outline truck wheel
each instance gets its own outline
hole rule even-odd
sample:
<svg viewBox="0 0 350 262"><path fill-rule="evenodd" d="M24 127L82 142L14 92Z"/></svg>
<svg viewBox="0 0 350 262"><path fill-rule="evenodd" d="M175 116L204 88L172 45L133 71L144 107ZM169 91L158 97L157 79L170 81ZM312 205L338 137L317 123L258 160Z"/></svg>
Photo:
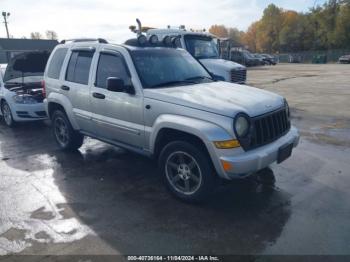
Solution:
<svg viewBox="0 0 350 262"><path fill-rule="evenodd" d="M66 151L72 151L76 150L81 147L82 143L83 145L84 136L78 132L74 130L67 117L65 113L60 110L56 110L53 114L52 119L53 133L56 141L60 148Z"/></svg>
<svg viewBox="0 0 350 262"><path fill-rule="evenodd" d="M16 122L13 119L12 113L10 107L6 101L3 101L2 105L1 106L2 113L4 120L5 124L9 127L14 127Z"/></svg>
<svg viewBox="0 0 350 262"><path fill-rule="evenodd" d="M201 150L189 143L181 141L176 141L170 143L164 147L159 156L159 165L161 173L164 175L166 185L175 196L182 200L189 202L200 202L206 199L213 190L213 186L216 180L214 168L212 167L211 160L207 154Z"/></svg>
<svg viewBox="0 0 350 262"><path fill-rule="evenodd" d="M263 169L258 171L256 174L256 179L258 183L264 185L268 186L272 186L274 185L276 181L275 176L273 170L269 167L267 167Z"/></svg>

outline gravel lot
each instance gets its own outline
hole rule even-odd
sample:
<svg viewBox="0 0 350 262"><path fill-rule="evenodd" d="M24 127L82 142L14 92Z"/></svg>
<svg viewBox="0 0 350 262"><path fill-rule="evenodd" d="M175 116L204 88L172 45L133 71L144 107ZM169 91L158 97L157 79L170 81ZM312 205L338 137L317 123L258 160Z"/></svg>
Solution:
<svg viewBox="0 0 350 262"><path fill-rule="evenodd" d="M245 181L224 186L207 204L194 206L182 203L169 196L159 178L153 163L146 159L88 138L79 152L69 154L60 152L54 142L47 124L23 124L12 130L0 123L0 255L15 254L55 255L60 254L243 254L350 254L350 72L350 65L282 65L249 69L249 84L282 94L288 99L292 110L293 124L300 128L302 138L299 147L293 151L293 156L281 164L272 166L277 180L275 187L268 190L260 185ZM4 262L12 258L4 257Z"/></svg>

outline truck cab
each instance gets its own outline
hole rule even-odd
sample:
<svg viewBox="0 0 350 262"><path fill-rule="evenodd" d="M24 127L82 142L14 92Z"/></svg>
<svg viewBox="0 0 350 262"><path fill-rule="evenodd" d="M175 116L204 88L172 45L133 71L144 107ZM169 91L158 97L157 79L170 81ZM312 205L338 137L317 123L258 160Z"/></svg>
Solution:
<svg viewBox="0 0 350 262"><path fill-rule="evenodd" d="M220 57L215 35L203 32L197 32L187 31L184 29L174 29L170 28L168 29L150 29L146 32L148 37L155 35L161 40L168 36L173 37L177 37L180 39L181 47L186 50L204 66L208 69L208 71L222 81L244 84L246 81L246 67L237 63L219 58Z"/></svg>

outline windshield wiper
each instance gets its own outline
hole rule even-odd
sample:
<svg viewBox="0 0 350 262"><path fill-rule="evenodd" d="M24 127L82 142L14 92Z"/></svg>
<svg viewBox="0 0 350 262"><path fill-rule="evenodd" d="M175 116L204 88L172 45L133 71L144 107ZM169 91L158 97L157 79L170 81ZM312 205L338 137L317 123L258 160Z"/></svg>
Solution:
<svg viewBox="0 0 350 262"><path fill-rule="evenodd" d="M184 80L190 81L193 80L207 80L214 81L212 78L204 76L194 76L196 77L191 77Z"/></svg>
<svg viewBox="0 0 350 262"><path fill-rule="evenodd" d="M196 82L195 81L191 81L191 79L186 79L184 80L170 81L158 84L151 86L149 87L151 88L164 87L171 86L179 84L196 84Z"/></svg>
<svg viewBox="0 0 350 262"><path fill-rule="evenodd" d="M20 85L18 84L22 85L22 82L6 82L5 80L5 84L10 85Z"/></svg>
<svg viewBox="0 0 350 262"><path fill-rule="evenodd" d="M214 58L218 58L218 56L216 55L206 56L202 55L204 56L196 56L197 59L207 59Z"/></svg>

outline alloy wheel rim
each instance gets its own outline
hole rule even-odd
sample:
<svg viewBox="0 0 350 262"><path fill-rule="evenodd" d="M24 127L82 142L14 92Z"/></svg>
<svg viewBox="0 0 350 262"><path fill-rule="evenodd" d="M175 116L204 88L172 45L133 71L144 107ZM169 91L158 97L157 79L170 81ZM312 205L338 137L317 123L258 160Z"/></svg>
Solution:
<svg viewBox="0 0 350 262"><path fill-rule="evenodd" d="M59 117L55 119L54 126L55 134L56 138L61 145L63 146L67 145L69 138L68 130L67 125L63 119L64 118Z"/></svg>
<svg viewBox="0 0 350 262"><path fill-rule="evenodd" d="M12 123L12 117L10 109L8 105L6 103L3 107L3 113L4 119L7 125L11 125Z"/></svg>
<svg viewBox="0 0 350 262"><path fill-rule="evenodd" d="M201 170L196 160L189 154L181 151L177 151L170 154L166 161L165 166L165 170L167 179L172 187L177 191L183 194L188 195L194 194L200 187L202 182L202 175Z"/></svg>

